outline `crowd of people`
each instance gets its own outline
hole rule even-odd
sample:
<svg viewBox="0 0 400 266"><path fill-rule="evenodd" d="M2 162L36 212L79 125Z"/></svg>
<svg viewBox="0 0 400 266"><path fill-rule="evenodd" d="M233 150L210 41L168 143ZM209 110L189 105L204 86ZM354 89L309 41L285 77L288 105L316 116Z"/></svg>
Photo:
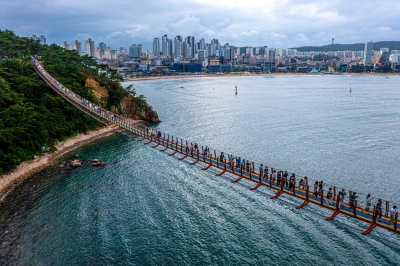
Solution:
<svg viewBox="0 0 400 266"><path fill-rule="evenodd" d="M49 82L56 86L56 88L78 103L98 113L110 121L114 120L121 124L124 120L115 114L104 109L92 103L69 90L48 74L36 60L37 59L31 59L36 67ZM264 179L269 180L278 186L285 187L292 191L296 189L296 176L293 172L289 177L288 171L279 171L266 165L260 164L258 171L259 183ZM235 168L248 173L257 175L254 168L254 163L240 157L235 157L231 154L227 154L228 162L226 160L224 152L221 152L218 159L220 163L226 163L234 171ZM352 192L348 197L346 191L347 190L343 189L338 192L339 208L344 207L344 201L347 196L349 200L349 209L354 211L356 208L360 208L367 212L371 212L372 203L373 197L369 194L367 195L364 208L357 204L357 200L358 196L356 192ZM324 195L324 181L315 181L312 195L316 198L325 198L326 204L333 205L332 200L337 201L331 187L330 186ZM194 155L194 153L200 154L199 145L191 143L185 141L185 152ZM147 135L160 141L161 139L161 131L156 131L149 127L144 126L143 130ZM374 209L376 217L381 220L383 212L382 199L378 199ZM304 178L301 178L297 186L300 191L306 192L308 188L308 179L306 175ZM389 212L390 224L394 223L397 212L397 206L393 205ZM213 157L208 146L202 149L203 156Z"/></svg>

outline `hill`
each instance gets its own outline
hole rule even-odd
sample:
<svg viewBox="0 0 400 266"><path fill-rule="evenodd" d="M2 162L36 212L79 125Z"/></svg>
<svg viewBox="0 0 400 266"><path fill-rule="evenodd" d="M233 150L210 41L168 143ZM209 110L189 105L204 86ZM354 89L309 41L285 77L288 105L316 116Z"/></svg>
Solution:
<svg viewBox="0 0 400 266"><path fill-rule="evenodd" d="M357 43L353 44L333 44L322 46L306 46L294 48L291 49L296 49L301 52L318 51L326 52L331 51L357 51L364 50L365 46L365 43ZM373 50L378 50L381 48L389 48L389 50L400 50L400 41L383 41L379 42L374 42L373 46Z"/></svg>
<svg viewBox="0 0 400 266"><path fill-rule="evenodd" d="M39 55L42 64L49 73L69 89L104 108L134 119L149 120L158 123L158 115L147 103L143 95L136 97L135 89L129 88L129 92L120 85L122 78L116 71L109 68L105 65L98 65L94 59L87 56L81 56L75 51L68 51L56 45L43 45L29 38L18 37L11 30L0 31L0 170L0 174L5 171L14 168L23 161L31 159L44 149L51 152L55 150L55 143L74 135L101 127L100 123L69 104L51 89L37 74L34 70L31 61L31 55Z"/></svg>

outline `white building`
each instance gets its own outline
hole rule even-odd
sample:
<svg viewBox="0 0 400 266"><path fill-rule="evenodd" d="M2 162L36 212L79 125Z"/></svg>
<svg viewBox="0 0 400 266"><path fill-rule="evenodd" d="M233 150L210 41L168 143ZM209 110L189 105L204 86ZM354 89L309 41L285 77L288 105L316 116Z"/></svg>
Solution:
<svg viewBox="0 0 400 266"><path fill-rule="evenodd" d="M80 56L82 53L82 49L81 44L78 40L74 40L76 41L71 42L71 50L76 50Z"/></svg>
<svg viewBox="0 0 400 266"><path fill-rule="evenodd" d="M170 42L167 36L168 35L164 35L162 38L162 52L163 56L168 56L172 55L170 53Z"/></svg>
<svg viewBox="0 0 400 266"><path fill-rule="evenodd" d="M153 50L154 56L159 56L161 51L160 48L160 42L159 38L154 38L153 41Z"/></svg>
<svg viewBox="0 0 400 266"><path fill-rule="evenodd" d="M366 43L365 44L364 54L364 58L363 62L365 66L366 65L371 64L372 60L373 55L374 57L373 48L373 42L371 41Z"/></svg>
<svg viewBox="0 0 400 266"><path fill-rule="evenodd" d="M95 57L95 53L96 49L95 46L95 42L90 38L87 40L85 40L85 54L91 56L91 57Z"/></svg>
<svg viewBox="0 0 400 266"><path fill-rule="evenodd" d="M174 39L174 56L177 57L181 57L183 52L183 42L182 37L178 35Z"/></svg>
<svg viewBox="0 0 400 266"><path fill-rule="evenodd" d="M70 50L70 46L65 40L64 42L60 44L60 48L61 47L67 50Z"/></svg>

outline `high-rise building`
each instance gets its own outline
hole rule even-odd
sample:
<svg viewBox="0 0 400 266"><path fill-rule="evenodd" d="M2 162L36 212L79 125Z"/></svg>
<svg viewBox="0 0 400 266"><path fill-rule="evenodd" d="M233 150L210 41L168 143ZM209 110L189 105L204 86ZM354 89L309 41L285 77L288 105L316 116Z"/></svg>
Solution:
<svg viewBox="0 0 400 266"><path fill-rule="evenodd" d="M170 53L171 48L170 46L170 42L167 36L168 35L164 35L162 38L162 53L164 56L168 56L172 55Z"/></svg>
<svg viewBox="0 0 400 266"><path fill-rule="evenodd" d="M389 48L380 48L381 56L381 61L379 62L384 63L390 62L389 61Z"/></svg>
<svg viewBox="0 0 400 266"><path fill-rule="evenodd" d="M173 40L171 39L167 40L169 41L169 48L168 46L169 50L169 55L172 56L174 51L173 46Z"/></svg>
<svg viewBox="0 0 400 266"><path fill-rule="evenodd" d="M91 57L95 57L95 50L96 50L95 46L95 42L90 38L87 39L89 40L85 40L85 54L91 56Z"/></svg>
<svg viewBox="0 0 400 266"><path fill-rule="evenodd" d="M196 49L195 37L193 36L189 36L185 38L184 51L186 54L186 58L193 58L195 57Z"/></svg>
<svg viewBox="0 0 400 266"><path fill-rule="evenodd" d="M99 44L99 48L101 51L105 51L106 49L106 44L104 42L100 42Z"/></svg>
<svg viewBox="0 0 400 266"><path fill-rule="evenodd" d="M373 55L374 57L373 48L373 42L371 41L366 43L365 42L364 57L363 61L364 65L366 65L371 64L372 60Z"/></svg>
<svg viewBox="0 0 400 266"><path fill-rule="evenodd" d="M178 35L174 39L174 48L175 46L174 54L177 58L177 56L182 56L182 55L184 51L182 37Z"/></svg>
<svg viewBox="0 0 400 266"><path fill-rule="evenodd" d="M135 58L140 58L142 51L142 45L140 44L138 45L134 44L129 47L129 53L130 57Z"/></svg>
<svg viewBox="0 0 400 266"><path fill-rule="evenodd" d="M46 38L42 35L39 37L35 35L33 35L32 39L36 41L38 41L42 44L46 44Z"/></svg>
<svg viewBox="0 0 400 266"><path fill-rule="evenodd" d="M71 50L76 50L80 56L82 53L82 49L81 44L78 40L74 40L76 41L71 42Z"/></svg>
<svg viewBox="0 0 400 266"><path fill-rule="evenodd" d="M198 46L199 50L204 50L205 48L206 47L204 38L201 38L198 44L200 44Z"/></svg>
<svg viewBox="0 0 400 266"><path fill-rule="evenodd" d="M61 47L67 50L70 50L70 46L65 40L64 42L60 44L60 48Z"/></svg>
<svg viewBox="0 0 400 266"><path fill-rule="evenodd" d="M153 52L154 56L159 56L160 54L160 42L159 38L154 38L153 43Z"/></svg>

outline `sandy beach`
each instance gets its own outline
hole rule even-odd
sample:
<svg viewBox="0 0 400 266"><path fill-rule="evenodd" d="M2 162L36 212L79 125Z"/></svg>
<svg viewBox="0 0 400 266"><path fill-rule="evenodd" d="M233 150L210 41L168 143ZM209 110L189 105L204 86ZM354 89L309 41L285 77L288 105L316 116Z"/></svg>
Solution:
<svg viewBox="0 0 400 266"><path fill-rule="evenodd" d="M21 163L17 168L10 171L0 176L0 203L10 191L21 182L29 178L33 174L55 163L60 157L69 152L83 145L87 144L91 142L110 135L114 133L115 129L110 126L106 126L96 131L91 131L86 134L80 134L73 138L67 139L67 140L56 145L57 150L53 153L44 153L43 155L39 156L32 160Z"/></svg>
<svg viewBox="0 0 400 266"><path fill-rule="evenodd" d="M174 79L197 78L218 78L225 77L223 78L230 77L256 77L265 76L269 77L288 76L322 76L329 75L327 76L336 75L342 75L365 76L370 76L368 75L377 76L397 76L400 74L386 73L346 73L348 72L340 73L336 72L331 74L315 73L301 73L280 72L276 73L272 73L268 74L264 73L260 74L234 74L236 75L228 74L211 74L189 75L180 75L158 76L145 77L135 78L127 78L123 81L142 81L146 80L169 79Z"/></svg>

